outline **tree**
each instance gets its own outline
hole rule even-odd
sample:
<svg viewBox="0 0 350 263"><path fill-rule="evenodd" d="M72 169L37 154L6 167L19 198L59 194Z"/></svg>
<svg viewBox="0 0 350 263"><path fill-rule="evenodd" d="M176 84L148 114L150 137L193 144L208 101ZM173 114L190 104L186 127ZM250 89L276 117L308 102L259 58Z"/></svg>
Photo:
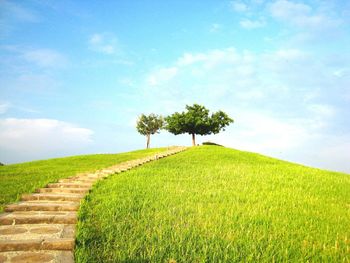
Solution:
<svg viewBox="0 0 350 263"><path fill-rule="evenodd" d="M153 114L147 115L149 116L142 114L138 119L136 128L139 133L146 136L147 137L147 141L146 148L148 149L150 145L150 136L156 133L159 133L159 130L163 128L164 124L164 120L162 116L159 116L152 113Z"/></svg>
<svg viewBox="0 0 350 263"><path fill-rule="evenodd" d="M191 105L193 106L186 105L186 112L179 113L177 112L165 118L167 124L165 128L170 132L176 135L186 133L192 135L192 145L195 146L195 134L204 135L217 134L227 126L234 121L227 114L222 111L219 111L209 116L209 110L202 106L197 104Z"/></svg>

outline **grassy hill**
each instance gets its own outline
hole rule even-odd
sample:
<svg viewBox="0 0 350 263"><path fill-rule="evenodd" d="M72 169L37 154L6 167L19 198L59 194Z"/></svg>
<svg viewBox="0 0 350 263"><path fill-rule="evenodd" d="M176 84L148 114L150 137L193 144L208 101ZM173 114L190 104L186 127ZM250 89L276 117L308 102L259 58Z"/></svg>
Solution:
<svg viewBox="0 0 350 263"><path fill-rule="evenodd" d="M142 150L117 154L107 154L85 155L31 162L4 166L0 166L0 213L3 209L4 205L18 200L23 193L30 193L34 191L38 188L43 187L49 183L57 181L59 179L70 177L78 173L93 171L100 169L129 160L141 158L154 153L166 150L166 148L157 148L159 149Z"/></svg>
<svg viewBox="0 0 350 263"><path fill-rule="evenodd" d="M150 163L125 173L113 176L96 184L92 191L85 199L80 210L76 251L76 262L308 262L350 262L350 175L310 168L266 157L261 155L213 146L202 146L193 148L174 156Z"/></svg>

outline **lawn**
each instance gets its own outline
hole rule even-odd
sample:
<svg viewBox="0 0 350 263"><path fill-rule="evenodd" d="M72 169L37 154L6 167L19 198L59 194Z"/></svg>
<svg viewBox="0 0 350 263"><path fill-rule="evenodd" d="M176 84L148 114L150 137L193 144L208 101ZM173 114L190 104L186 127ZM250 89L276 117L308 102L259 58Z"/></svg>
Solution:
<svg viewBox="0 0 350 263"><path fill-rule="evenodd" d="M76 262L308 262L350 262L350 175L310 168L266 157L261 155L214 146L200 146L161 160L147 164L122 174L115 175L97 183L90 194L84 200L80 209L75 255Z"/></svg>
<svg viewBox="0 0 350 263"><path fill-rule="evenodd" d="M70 177L78 173L93 171L126 161L143 157L166 150L166 148L155 148L157 149L145 150L141 150L118 154L106 154L86 155L61 158L39 161L17 164L12 165L0 166L0 213L3 209L4 205L18 200L23 193L30 193L34 191L38 188L43 187L49 183L57 181L59 179Z"/></svg>

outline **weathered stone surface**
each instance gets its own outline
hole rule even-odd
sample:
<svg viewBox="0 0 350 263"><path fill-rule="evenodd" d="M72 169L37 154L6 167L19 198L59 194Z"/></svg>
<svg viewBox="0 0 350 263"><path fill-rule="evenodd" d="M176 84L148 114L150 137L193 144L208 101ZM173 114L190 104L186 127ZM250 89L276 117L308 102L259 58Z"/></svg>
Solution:
<svg viewBox="0 0 350 263"><path fill-rule="evenodd" d="M61 234L61 237L64 238L74 238L75 236L76 228L75 230L75 225L71 224L67 225L66 224L63 228L63 230Z"/></svg>
<svg viewBox="0 0 350 263"><path fill-rule="evenodd" d="M22 224L18 225L6 225L0 226L0 229L6 229L21 228L26 232L19 234L14 235L7 231L8 234L0 235L0 241L13 240L27 240L36 239L55 238L59 238L63 237L68 238L74 238L75 232L71 233L63 235L65 231L65 224ZM71 224L67 226L73 226L74 230L75 225Z"/></svg>
<svg viewBox="0 0 350 263"><path fill-rule="evenodd" d="M39 200L52 201L78 201L84 197L84 195L82 194L67 194L61 193L63 194L47 193L39 193L37 194L26 194L22 195L22 201L35 201Z"/></svg>
<svg viewBox="0 0 350 263"><path fill-rule="evenodd" d="M72 238L61 238L57 239L42 239L20 240L10 240L0 241L0 250L1 252L12 251L23 251L46 250L72 250L74 247L74 239Z"/></svg>
<svg viewBox="0 0 350 263"><path fill-rule="evenodd" d="M74 263L74 257L73 252L67 251L61 251L63 252L59 253L55 260L56 263Z"/></svg>
<svg viewBox="0 0 350 263"><path fill-rule="evenodd" d="M54 255L51 253L46 253L30 252L26 252L28 253L21 254L16 256L11 259L11 263L35 263L42 262L40 263L48 262L52 261L54 259Z"/></svg>
<svg viewBox="0 0 350 263"><path fill-rule="evenodd" d="M0 252L0 263L7 262L25 262L48 263L46 262L55 263L74 263L74 259L73 252L71 251L50 251L40 250L38 251L18 251L4 252ZM43 255L42 258L33 256L34 261L29 261L31 258L30 254L35 255L33 254ZM50 261L48 256L46 259L45 255L49 255L50 257ZM13 259L14 261L10 260Z"/></svg>
<svg viewBox="0 0 350 263"><path fill-rule="evenodd" d="M0 217L0 224L4 225L27 224L40 224L44 223L53 224L75 224L77 220L76 212L67 212L63 214L55 214L54 212L50 212L50 214L45 214L45 212L37 213L29 211L30 212L22 213L17 212L9 213L3 213Z"/></svg>
<svg viewBox="0 0 350 263"><path fill-rule="evenodd" d="M42 212L45 213L45 215L57 215L55 216L60 215L67 215L67 211L47 211L43 212L45 211Z"/></svg>
<svg viewBox="0 0 350 263"><path fill-rule="evenodd" d="M48 184L47 187L52 188L61 188L59 187L66 188L82 188L91 189L89 188L93 185L89 184L83 183L85 184L79 183L50 183L52 184Z"/></svg>
<svg viewBox="0 0 350 263"><path fill-rule="evenodd" d="M1 226L0 231L0 235L14 235L21 234L27 232L27 229L23 227L19 226L5 226L7 227Z"/></svg>
<svg viewBox="0 0 350 263"><path fill-rule="evenodd" d="M80 194L84 194L89 191L87 190L89 189L81 188L42 188L35 191L38 193L65 193Z"/></svg>
<svg viewBox="0 0 350 263"><path fill-rule="evenodd" d="M84 182L88 184L93 183L97 180L96 179L85 177L79 177L75 178L72 178L62 179L57 182L62 183L69 183Z"/></svg>
<svg viewBox="0 0 350 263"><path fill-rule="evenodd" d="M54 226L40 226L42 227L38 227L30 229L30 233L39 234L53 234L57 233L61 231L62 230Z"/></svg>
<svg viewBox="0 0 350 263"><path fill-rule="evenodd" d="M61 239L57 239L45 240L42 244L42 245L41 249L46 250L72 250L74 249L75 239L73 238L59 238Z"/></svg>
<svg viewBox="0 0 350 263"><path fill-rule="evenodd" d="M28 202L21 202L16 204L12 204L5 207L5 211L7 212L22 211L77 211L79 206L79 202L56 201L52 202L46 201L39 201L35 202L31 201L26 201Z"/></svg>

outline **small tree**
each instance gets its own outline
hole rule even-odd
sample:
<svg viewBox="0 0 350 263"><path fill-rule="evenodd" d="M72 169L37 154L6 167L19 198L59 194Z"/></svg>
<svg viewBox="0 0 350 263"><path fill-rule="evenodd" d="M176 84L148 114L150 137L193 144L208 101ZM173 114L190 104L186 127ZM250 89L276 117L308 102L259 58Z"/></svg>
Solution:
<svg viewBox="0 0 350 263"><path fill-rule="evenodd" d="M234 121L227 114L222 111L219 111L209 116L209 110L203 106L195 104L191 106L186 105L186 112L179 113L177 112L165 118L166 122L167 122L166 129L170 132L176 135L186 133L192 134L192 145L196 146L195 137L196 134L203 135L217 134L227 126Z"/></svg>
<svg viewBox="0 0 350 263"><path fill-rule="evenodd" d="M148 149L150 145L150 137L152 134L159 133L159 130L163 128L164 124L164 120L162 116L159 116L152 113L153 114L147 115L149 116L142 114L138 119L136 128L139 133L146 136L147 137L147 141L146 148Z"/></svg>

